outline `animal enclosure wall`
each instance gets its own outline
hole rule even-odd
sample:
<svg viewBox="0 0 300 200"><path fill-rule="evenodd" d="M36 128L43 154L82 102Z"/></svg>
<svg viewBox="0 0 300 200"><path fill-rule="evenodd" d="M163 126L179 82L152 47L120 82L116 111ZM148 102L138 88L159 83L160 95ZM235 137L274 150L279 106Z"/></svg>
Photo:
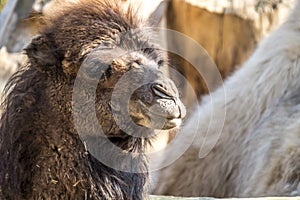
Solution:
<svg viewBox="0 0 300 200"><path fill-rule="evenodd" d="M167 28L177 31L184 34L201 45L215 63L223 79L229 75L245 61L255 48L257 43L266 35L284 21L290 8L291 8L295 0L281 1L245 0L246 1L208 0L201 1L193 0L171 0L166 14ZM217 79L216 74L210 74L204 78L209 79L205 81L192 65L179 56L173 55L171 61L173 66L180 72L185 75L197 94L200 100L202 95L208 93L206 82L213 82ZM195 55L194 50L186 43L182 41L178 41L175 37L168 37L168 44L171 49L184 49L184 55L191 57L193 62L198 63L200 66L209 64L202 61L200 55ZM191 93L185 89L184 97L188 103L188 106L192 106ZM184 83L180 83L182 87L187 87Z"/></svg>

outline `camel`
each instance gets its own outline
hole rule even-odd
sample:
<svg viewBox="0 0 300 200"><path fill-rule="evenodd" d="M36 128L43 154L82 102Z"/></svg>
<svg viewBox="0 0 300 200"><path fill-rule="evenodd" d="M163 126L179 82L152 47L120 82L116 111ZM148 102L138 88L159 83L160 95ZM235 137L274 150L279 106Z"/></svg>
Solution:
<svg viewBox="0 0 300 200"><path fill-rule="evenodd" d="M3 112L0 123L0 199L101 199L138 200L147 198L148 178L148 161L145 151L155 136L155 129L173 130L178 128L185 114L185 108L179 98L178 90L174 83L161 72L159 68L168 64L163 52L151 39L151 32L145 28L146 23L138 19L132 9L125 10L118 8L118 4L100 0L80 1L60 6L58 10L45 17L45 25L39 35L32 40L25 50L29 62L20 68L10 79L5 90L5 98L2 104Z"/></svg>
<svg viewBox="0 0 300 200"><path fill-rule="evenodd" d="M182 152L182 156L169 166L161 170L158 183L155 190L155 194L182 196L244 197L277 196L300 196L300 190L300 61L300 1L298 0L293 10L285 23L261 42L251 57L244 63L242 67L226 80L222 86L205 98L197 108L191 119L187 121L172 144L173 148L165 153L165 162L176 152ZM188 143L192 144L186 149L182 148Z"/></svg>

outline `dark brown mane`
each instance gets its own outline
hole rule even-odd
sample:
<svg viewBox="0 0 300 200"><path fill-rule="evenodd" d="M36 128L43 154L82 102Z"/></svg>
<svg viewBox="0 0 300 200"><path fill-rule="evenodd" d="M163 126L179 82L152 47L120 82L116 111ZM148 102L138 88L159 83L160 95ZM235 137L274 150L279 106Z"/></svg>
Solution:
<svg viewBox="0 0 300 200"><path fill-rule="evenodd" d="M124 173L107 167L88 154L78 136L72 134L73 128L69 121L72 119L71 113L65 112L69 105L53 106L64 103L64 99L58 99L56 92L62 94L64 98L70 97L70 87L73 81L63 73L71 74L76 72L85 55L100 44L116 42L115 38L121 32L138 27L138 22L131 11L123 12L108 2L96 1L90 1L68 6L46 20L47 26L38 37L33 40L26 50L29 60L29 64L21 69L10 78L5 90L5 98L2 104L3 113L1 117L0 126L0 199L52 198L65 199L143 199L146 191L145 187L147 174ZM44 131L48 130L53 133L65 131L68 135L48 135L35 129L40 126ZM47 166L53 171L43 175L33 170ZM66 148L60 150L58 144L60 140L64 140ZM57 108L50 113L44 113L43 108ZM72 155L74 143L80 151ZM56 185L56 190L46 190L49 185ZM70 171L63 171L63 165L70 166ZM59 181L60 177L68 176L65 181ZM45 177L46 182L36 181ZM64 153L70 157L60 158ZM48 151L45 147L50 146L52 151ZM91 30L86 27L95 26ZM45 141L53 141L53 143L45 143ZM66 188L69 184L70 188Z"/></svg>

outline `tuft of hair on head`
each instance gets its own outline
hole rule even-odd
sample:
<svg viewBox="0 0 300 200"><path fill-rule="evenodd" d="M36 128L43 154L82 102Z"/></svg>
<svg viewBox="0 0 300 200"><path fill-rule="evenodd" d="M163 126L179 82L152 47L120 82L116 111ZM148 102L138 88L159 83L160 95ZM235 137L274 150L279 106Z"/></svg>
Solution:
<svg viewBox="0 0 300 200"><path fill-rule="evenodd" d="M26 48L26 52L32 65L43 72L59 68L66 74L71 75L75 75L86 54L98 46L104 43L116 43L119 35L123 32L127 32L133 29L138 29L145 26L145 22L140 19L132 6L126 6L126 9L120 5L120 1L92 0L75 0L71 1L54 1L57 5L46 7L44 13L44 25L39 36L33 39L30 45Z"/></svg>

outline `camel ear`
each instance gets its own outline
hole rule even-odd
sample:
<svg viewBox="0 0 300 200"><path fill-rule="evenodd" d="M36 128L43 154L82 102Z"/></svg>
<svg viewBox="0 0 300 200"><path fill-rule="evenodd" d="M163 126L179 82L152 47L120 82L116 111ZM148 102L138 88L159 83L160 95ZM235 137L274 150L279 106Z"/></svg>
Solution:
<svg viewBox="0 0 300 200"><path fill-rule="evenodd" d="M34 38L29 45L25 50L26 53L32 66L39 70L40 71L44 72L52 70L55 68L60 67L61 63L58 52L57 53L57 48L55 47L53 42L49 41L49 38L45 36L39 36L35 38Z"/></svg>
<svg viewBox="0 0 300 200"><path fill-rule="evenodd" d="M151 26L159 26L159 25L161 21L165 15L166 14L167 8L169 4L169 0L163 0L154 11L153 11L149 17L148 21L153 25Z"/></svg>

